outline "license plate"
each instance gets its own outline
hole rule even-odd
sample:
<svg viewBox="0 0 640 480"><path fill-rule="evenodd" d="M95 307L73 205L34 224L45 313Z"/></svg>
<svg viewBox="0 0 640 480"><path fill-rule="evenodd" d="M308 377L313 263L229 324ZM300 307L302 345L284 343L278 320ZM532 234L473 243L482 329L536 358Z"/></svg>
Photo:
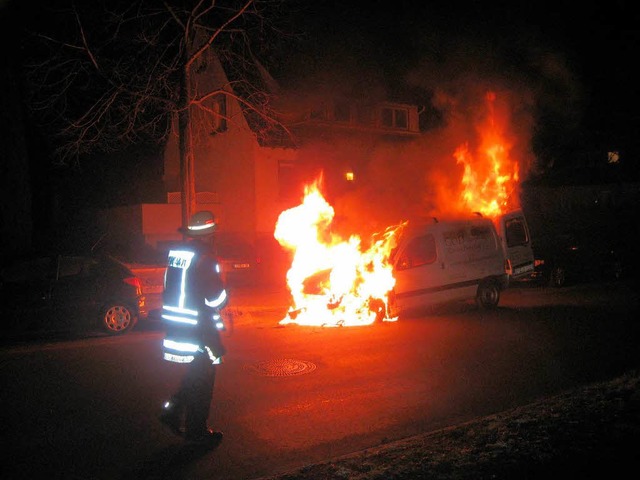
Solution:
<svg viewBox="0 0 640 480"><path fill-rule="evenodd" d="M518 275L523 273L527 273L528 272L533 271L534 267L533 264L529 264L524 266L515 268L514 271L514 275Z"/></svg>

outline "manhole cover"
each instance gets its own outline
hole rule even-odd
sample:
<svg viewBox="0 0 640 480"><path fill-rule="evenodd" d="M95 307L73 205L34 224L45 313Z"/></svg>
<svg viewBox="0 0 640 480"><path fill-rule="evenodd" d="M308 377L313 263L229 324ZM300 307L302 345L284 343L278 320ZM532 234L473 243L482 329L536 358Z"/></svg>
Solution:
<svg viewBox="0 0 640 480"><path fill-rule="evenodd" d="M317 366L313 363L308 361L289 359L276 359L274 360L269 360L246 366L245 368L252 373L264 376L269 376L278 377L299 375L309 373L315 370Z"/></svg>

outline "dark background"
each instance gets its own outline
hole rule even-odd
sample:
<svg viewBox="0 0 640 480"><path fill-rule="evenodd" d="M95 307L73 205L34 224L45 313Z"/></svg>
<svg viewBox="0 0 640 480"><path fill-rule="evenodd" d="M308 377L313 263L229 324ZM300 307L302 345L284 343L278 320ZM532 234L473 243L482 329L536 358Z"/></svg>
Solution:
<svg viewBox="0 0 640 480"><path fill-rule="evenodd" d="M640 149L637 81L635 71L640 41L639 18L633 3L624 1L582 2L468 1L373 1L365 3L353 1L288 1L275 3L265 11L278 27L262 38L256 51L273 76L288 89L335 92L357 95L364 91L387 99L415 103L426 109L422 126L425 130L440 128L450 120L438 100L443 93L464 103L480 88L497 86L518 92L529 99L533 124L531 147L536 164L526 179L557 184L632 182L638 181L637 155ZM30 186L34 237L45 238L53 218L79 211L80 207L100 207L163 200L161 145L131 145L114 155L95 155L60 165L52 152L56 142L46 134L25 105L21 68L29 58L26 39L49 21L45 7L68 3L63 0L53 2L0 0L1 61L3 65L0 77L0 145L6 154L2 171L3 235L9 235L19 218L10 212L10 204L28 194L18 187L26 178ZM620 164L604 169L607 151L620 151Z"/></svg>

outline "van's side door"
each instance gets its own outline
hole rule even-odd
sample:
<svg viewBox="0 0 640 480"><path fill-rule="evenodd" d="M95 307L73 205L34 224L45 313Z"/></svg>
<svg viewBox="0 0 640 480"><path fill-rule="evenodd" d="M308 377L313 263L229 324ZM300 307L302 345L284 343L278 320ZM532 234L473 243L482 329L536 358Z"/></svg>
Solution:
<svg viewBox="0 0 640 480"><path fill-rule="evenodd" d="M421 295L434 286L440 284L443 268L439 260L435 237L433 233L428 232L414 237L398 252L394 268L396 281L395 290L399 295Z"/></svg>
<svg viewBox="0 0 640 480"><path fill-rule="evenodd" d="M506 214L500 218L499 225L501 239L505 253L505 257L508 261L510 268L509 274L511 278L516 279L527 277L533 273L534 269L534 257L529 229L524 214L520 209Z"/></svg>

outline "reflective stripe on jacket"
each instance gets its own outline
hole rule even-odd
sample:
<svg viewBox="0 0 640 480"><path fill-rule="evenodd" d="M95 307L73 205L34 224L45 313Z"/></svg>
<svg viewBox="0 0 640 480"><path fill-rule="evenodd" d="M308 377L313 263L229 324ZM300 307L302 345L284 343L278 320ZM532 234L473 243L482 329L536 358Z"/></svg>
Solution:
<svg viewBox="0 0 640 480"><path fill-rule="evenodd" d="M162 318L166 326L166 334L163 343L163 358L168 361L179 363L191 363L197 355L207 355L213 364L220 363L224 351L218 330L225 328L219 311L227 304L227 294L221 279L217 260L206 252L205 246L193 241L180 248L173 249L169 253L164 285Z"/></svg>

